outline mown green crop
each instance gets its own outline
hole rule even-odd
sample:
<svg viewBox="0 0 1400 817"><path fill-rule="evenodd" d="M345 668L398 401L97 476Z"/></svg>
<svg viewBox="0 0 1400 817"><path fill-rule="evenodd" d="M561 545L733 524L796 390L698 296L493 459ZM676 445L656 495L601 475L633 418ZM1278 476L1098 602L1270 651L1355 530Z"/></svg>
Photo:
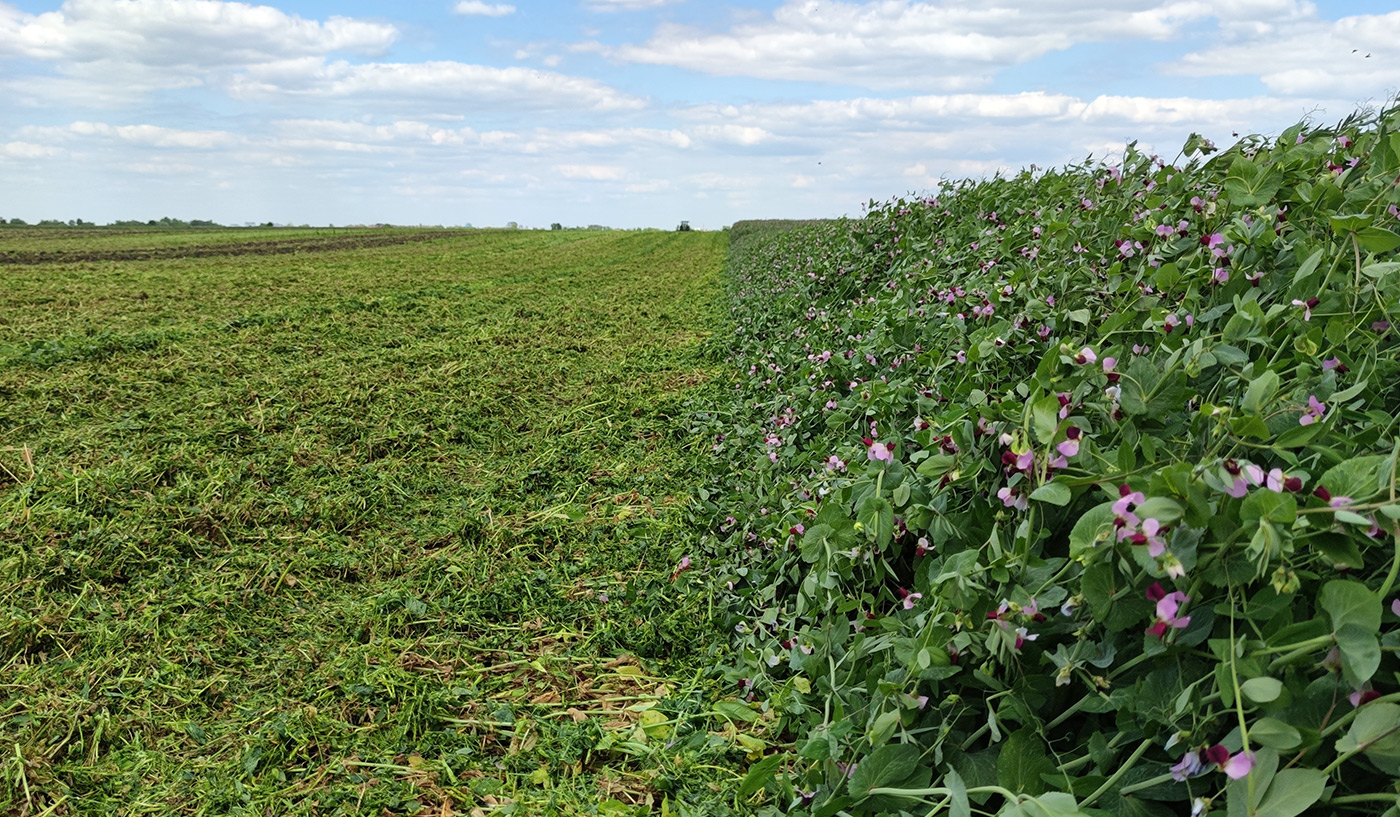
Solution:
<svg viewBox="0 0 1400 817"><path fill-rule="evenodd" d="M762 724L742 705L717 723L697 671L712 662L710 600L670 577L693 538L686 518L692 471L709 451L688 434L685 405L707 391L716 366L702 357L725 240L717 233L419 232L407 243L382 243L380 230L333 236L350 242L327 247L324 235L207 233L188 247L213 256L161 255L192 237L139 234L49 247L37 232L3 251L76 253L67 263L0 263L0 751L0 814L148 814L636 814L667 801L723 814L723 790ZM148 261L120 255L148 248Z"/></svg>
<svg viewBox="0 0 1400 817"><path fill-rule="evenodd" d="M1130 149L1120 165L1091 164L945 185L925 198L872 205L867 217L794 230L736 229L729 280L734 359L744 376L726 419L711 428L720 466L707 488L719 582L731 584L738 659L728 673L733 688L774 712L794 742L789 756L755 768L748 781L754 807L825 814L1201 815L1395 814L1400 763L1400 627L1397 469L1400 384L1400 112L1392 110L1325 128L1296 125L1274 139L1248 138L1223 153L1196 136L1174 161Z"/></svg>

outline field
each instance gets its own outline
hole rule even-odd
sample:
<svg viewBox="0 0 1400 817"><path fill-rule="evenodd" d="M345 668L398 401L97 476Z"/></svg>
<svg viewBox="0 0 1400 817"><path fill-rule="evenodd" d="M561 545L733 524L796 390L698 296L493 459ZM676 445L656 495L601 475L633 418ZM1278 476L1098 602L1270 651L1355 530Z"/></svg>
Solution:
<svg viewBox="0 0 1400 817"><path fill-rule="evenodd" d="M710 451L691 434L690 403L708 391L718 368L703 356L727 237L713 233L365 231L92 232L27 230L0 232L0 746L0 812L8 814L275 814L634 813L666 800L712 796L711 780L731 778L732 742L699 729L682 749L655 750L710 702L697 680L718 639L706 596L672 573L694 542L686 522L692 470Z"/></svg>

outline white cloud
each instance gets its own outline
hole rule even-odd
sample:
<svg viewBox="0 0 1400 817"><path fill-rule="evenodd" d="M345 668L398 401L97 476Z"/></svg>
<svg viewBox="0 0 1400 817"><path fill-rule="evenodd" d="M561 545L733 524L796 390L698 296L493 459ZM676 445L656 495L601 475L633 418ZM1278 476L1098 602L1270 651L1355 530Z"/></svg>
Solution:
<svg viewBox="0 0 1400 817"><path fill-rule="evenodd" d="M275 96L321 100L332 98L368 98L399 105L417 102L439 110L443 104L466 101L493 105L498 109L565 109L607 111L634 110L647 106L645 100L630 96L592 79L519 67L500 68L447 61L411 63L375 63L353 64L346 61L326 62L313 57L252 66L229 81L228 90L235 98L246 99Z"/></svg>
<svg viewBox="0 0 1400 817"><path fill-rule="evenodd" d="M623 179L627 174L626 169L615 165L588 165L567 164L555 166L555 170L565 179L581 179L593 181L613 181Z"/></svg>
<svg viewBox="0 0 1400 817"><path fill-rule="evenodd" d="M492 17L501 17L513 14L516 10L516 6L502 3L487 3L480 0L463 0L454 6L453 13L461 15L474 15Z"/></svg>
<svg viewBox="0 0 1400 817"><path fill-rule="evenodd" d="M28 138L49 142L71 142L92 139L124 142L144 147L210 150L235 146L245 141L243 137L226 131L176 129L146 124L117 126L100 122L78 121L66 126L31 126L20 129L20 133Z"/></svg>
<svg viewBox="0 0 1400 817"><path fill-rule="evenodd" d="M321 22L290 15L272 7L209 0L68 0L56 11L30 15L8 6L0 7L0 54L85 63L108 61L156 66L229 66L297 56L343 52L371 55L385 51L399 35L394 26L334 16Z"/></svg>
<svg viewBox="0 0 1400 817"><path fill-rule="evenodd" d="M19 141L0 144L0 157L15 159L34 159L51 157L59 155L63 152L56 147Z"/></svg>
<svg viewBox="0 0 1400 817"><path fill-rule="evenodd" d="M681 0L585 0L585 5L593 11L631 11L657 7L683 1Z"/></svg>
<svg viewBox="0 0 1400 817"><path fill-rule="evenodd" d="M624 61L675 66L707 74L859 85L874 88L924 88L953 91L986 87L1000 70L1087 42L1166 41L1179 37L1187 25L1213 17L1228 38L1315 16L1314 5L1296 0L1058 0L1030 3L1001 0L950 0L938 3L892 0L863 3L788 0L768 17L742 20L727 31L715 32L674 24L661 24L646 43L608 46L593 41L575 47Z"/></svg>
<svg viewBox="0 0 1400 817"><path fill-rule="evenodd" d="M1324 95L1354 100L1393 94L1400 83L1400 10L1389 14L1348 16L1335 21L1322 20L1309 16L1295 17L1275 24L1237 32L1237 36L1218 46L1187 54L1164 67L1171 74L1201 77L1232 76L1257 76L1273 93L1291 95Z"/></svg>

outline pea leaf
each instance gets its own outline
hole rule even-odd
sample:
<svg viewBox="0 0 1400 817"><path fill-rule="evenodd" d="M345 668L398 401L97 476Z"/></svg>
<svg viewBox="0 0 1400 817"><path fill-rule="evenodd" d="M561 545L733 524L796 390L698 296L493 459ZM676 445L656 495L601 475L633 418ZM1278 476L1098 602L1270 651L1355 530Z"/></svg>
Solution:
<svg viewBox="0 0 1400 817"><path fill-rule="evenodd" d="M1319 594L1318 601L1320 607L1330 616L1335 632L1348 624L1356 626L1368 634L1374 635L1379 630L1382 616L1382 606L1378 596L1361 583L1347 580L1335 580L1326 583Z"/></svg>
<svg viewBox="0 0 1400 817"><path fill-rule="evenodd" d="M1047 503L1058 506L1068 505L1072 498L1072 491L1062 483L1052 481L1044 484L1030 494L1030 499Z"/></svg>
<svg viewBox="0 0 1400 817"><path fill-rule="evenodd" d="M869 797L872 789L894 785L909 777L916 770L921 753L919 746L909 744L887 744L876 749L858 763L850 778L848 789L852 796L861 799Z"/></svg>

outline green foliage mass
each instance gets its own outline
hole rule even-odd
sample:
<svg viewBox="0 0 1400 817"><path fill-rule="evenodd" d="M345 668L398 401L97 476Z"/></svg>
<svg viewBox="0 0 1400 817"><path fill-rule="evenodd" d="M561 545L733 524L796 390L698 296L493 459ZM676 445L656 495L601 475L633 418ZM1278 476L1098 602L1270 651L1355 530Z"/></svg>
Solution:
<svg viewBox="0 0 1400 817"><path fill-rule="evenodd" d="M754 807L829 814L1186 815L1394 814L1400 758L1397 457L1400 453L1400 233L1400 112L1391 109L1326 128L1296 125L1273 139L1249 137L1224 152L1194 136L1174 162L1129 147L1120 165L1092 164L944 185L925 198L872 204L866 217L788 230L735 227L728 283L738 384L727 417L712 426L718 466L704 493L737 633L729 683L773 713L793 739L791 755L752 787Z"/></svg>

